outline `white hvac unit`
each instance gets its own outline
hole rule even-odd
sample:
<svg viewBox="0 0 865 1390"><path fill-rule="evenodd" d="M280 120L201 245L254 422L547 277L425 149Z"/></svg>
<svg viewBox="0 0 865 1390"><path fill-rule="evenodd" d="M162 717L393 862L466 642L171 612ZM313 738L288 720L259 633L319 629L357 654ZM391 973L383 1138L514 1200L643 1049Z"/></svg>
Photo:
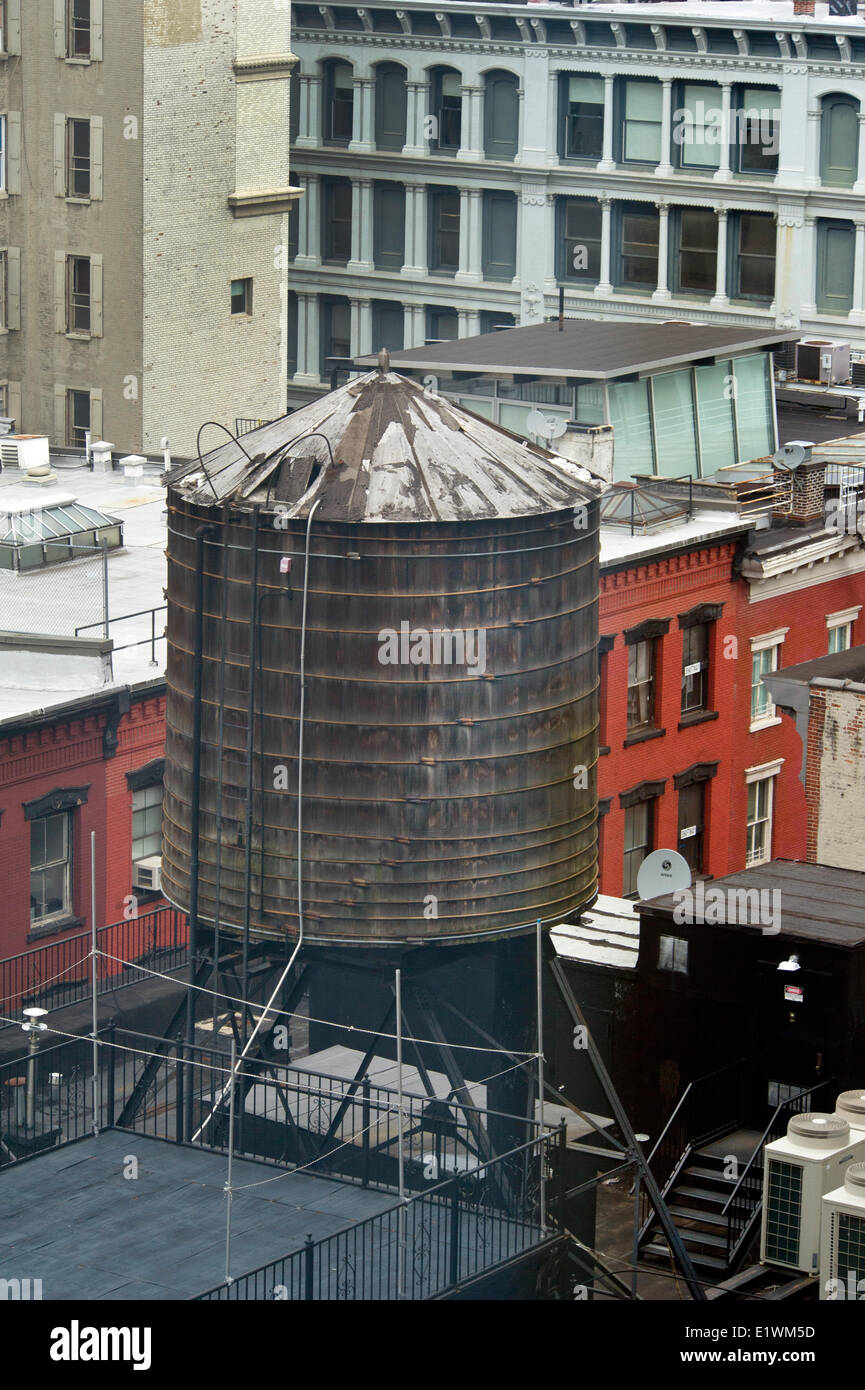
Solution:
<svg viewBox="0 0 865 1390"><path fill-rule="evenodd" d="M791 1118L786 1136L765 1146L764 1155L763 1200L760 1258L763 1262L816 1275L819 1268L821 1197L841 1184L845 1170L853 1162L865 1159L865 1131L851 1131L848 1121L836 1115L809 1111Z"/></svg>
<svg viewBox="0 0 865 1390"><path fill-rule="evenodd" d="M133 886L148 891L161 892L161 856L153 855L134 862L133 867Z"/></svg>
<svg viewBox="0 0 865 1390"><path fill-rule="evenodd" d="M47 436L31 435L7 435L0 438L0 464L4 469L16 468L23 472L39 475L50 471L49 441Z"/></svg>
<svg viewBox="0 0 865 1390"><path fill-rule="evenodd" d="M819 339L804 339L799 342L797 349L797 374L800 380L815 381L828 385L845 384L850 381L850 343Z"/></svg>
<svg viewBox="0 0 865 1390"><path fill-rule="evenodd" d="M820 1261L820 1299L830 1301L850 1300L865 1301L865 1162L855 1162L848 1167L842 1186L826 1194L822 1199L822 1223Z"/></svg>
<svg viewBox="0 0 865 1390"><path fill-rule="evenodd" d="M852 1131L865 1131L865 1090L849 1090L839 1095L836 1101L836 1107L835 1114L847 1122ZM852 1138L856 1138L855 1132Z"/></svg>

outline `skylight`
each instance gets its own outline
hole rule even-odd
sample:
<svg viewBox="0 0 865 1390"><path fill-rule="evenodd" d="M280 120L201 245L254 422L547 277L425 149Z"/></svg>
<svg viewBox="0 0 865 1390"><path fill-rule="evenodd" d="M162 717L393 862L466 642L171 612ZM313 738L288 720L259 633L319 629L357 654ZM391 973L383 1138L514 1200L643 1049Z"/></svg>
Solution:
<svg viewBox="0 0 865 1390"><path fill-rule="evenodd" d="M91 556L102 547L103 538L110 549L117 549L123 545L123 529L121 521L84 504L70 496L52 500L50 505L34 508L31 501L0 500L0 569L23 571Z"/></svg>

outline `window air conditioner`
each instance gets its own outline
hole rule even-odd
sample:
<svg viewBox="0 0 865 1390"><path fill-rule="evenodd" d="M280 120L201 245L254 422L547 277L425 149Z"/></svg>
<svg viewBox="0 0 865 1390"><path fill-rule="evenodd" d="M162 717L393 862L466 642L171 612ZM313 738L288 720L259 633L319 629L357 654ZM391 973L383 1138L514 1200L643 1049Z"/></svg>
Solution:
<svg viewBox="0 0 865 1390"><path fill-rule="evenodd" d="M133 865L133 886L148 891L161 892L161 856L155 855L136 861Z"/></svg>

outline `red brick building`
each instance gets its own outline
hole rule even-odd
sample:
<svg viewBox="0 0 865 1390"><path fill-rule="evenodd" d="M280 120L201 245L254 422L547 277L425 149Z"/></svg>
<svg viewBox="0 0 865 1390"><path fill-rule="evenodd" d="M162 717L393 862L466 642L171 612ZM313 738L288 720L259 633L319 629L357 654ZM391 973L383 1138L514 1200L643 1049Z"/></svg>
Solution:
<svg viewBox="0 0 865 1390"><path fill-rule="evenodd" d="M697 511L689 523L696 539L683 538L680 525L665 545L663 530L616 545L613 556L606 556L603 527L600 596L602 746L598 778L601 807L601 892L613 896L634 894L639 863L652 848L676 848L688 858L694 872L719 877L774 858L805 859L807 831L805 793L800 777L802 745L793 725L776 710L761 675L847 647L865 638L865 555L856 536L826 528L810 514L787 513L770 528L748 532L753 520L730 526L710 517Z"/></svg>
<svg viewBox="0 0 865 1390"><path fill-rule="evenodd" d="M165 680L161 677L132 686L116 688L0 723L0 881L4 886L0 917L0 958L17 954L40 942L91 927L90 835L96 831L96 925L123 921L134 908L130 898L136 895L143 910L147 895L133 889L133 861L140 847L152 851L152 817L145 814L160 799L165 731ZM162 900L151 895L150 905Z"/></svg>

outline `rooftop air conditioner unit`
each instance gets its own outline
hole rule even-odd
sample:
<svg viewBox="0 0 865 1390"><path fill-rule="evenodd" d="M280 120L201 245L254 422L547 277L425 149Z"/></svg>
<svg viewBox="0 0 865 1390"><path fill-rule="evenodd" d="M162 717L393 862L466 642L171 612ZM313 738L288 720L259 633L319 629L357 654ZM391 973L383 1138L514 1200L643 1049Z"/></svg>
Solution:
<svg viewBox="0 0 865 1390"><path fill-rule="evenodd" d="M849 1123L850 1131L865 1131L865 1089L860 1090L848 1090L837 1097L835 1115ZM851 1137L856 1138L856 1133Z"/></svg>
<svg viewBox="0 0 865 1390"><path fill-rule="evenodd" d="M819 382L826 385L847 384L850 379L850 343L819 339L804 339L798 344L797 359L797 375L800 380Z"/></svg>
<svg viewBox="0 0 865 1390"><path fill-rule="evenodd" d="M849 1164L842 1185L822 1197L822 1222L820 1256L820 1300L865 1300L865 1161Z"/></svg>
<svg viewBox="0 0 865 1390"><path fill-rule="evenodd" d="M161 871L161 856L156 855L147 857L137 861L133 865L133 886L147 891L160 892L162 888Z"/></svg>
<svg viewBox="0 0 865 1390"><path fill-rule="evenodd" d="M0 440L0 463L3 469L17 468L24 472L37 475L50 472L50 464L49 441L47 436L23 435L5 435Z"/></svg>
<svg viewBox="0 0 865 1390"><path fill-rule="evenodd" d="M825 1194L838 1187L848 1164L865 1159L865 1131L852 1131L847 1121L836 1115L812 1112L794 1116L789 1120L787 1136L765 1146L760 1260L813 1276L818 1273L820 1248L820 1201Z"/></svg>

